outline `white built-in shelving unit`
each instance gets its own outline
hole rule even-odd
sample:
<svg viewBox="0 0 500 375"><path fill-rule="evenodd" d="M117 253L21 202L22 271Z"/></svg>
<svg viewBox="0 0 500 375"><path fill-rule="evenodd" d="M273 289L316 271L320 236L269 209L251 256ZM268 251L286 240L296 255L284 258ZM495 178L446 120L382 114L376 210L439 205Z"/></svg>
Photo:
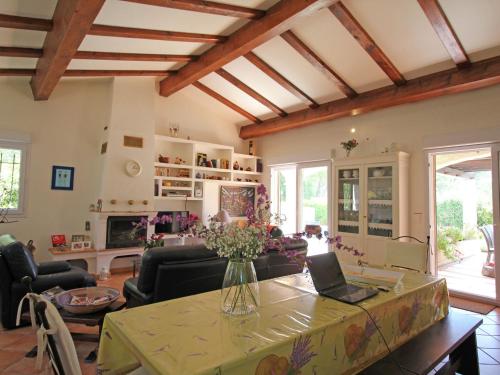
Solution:
<svg viewBox="0 0 500 375"><path fill-rule="evenodd" d="M202 201L206 183L215 182L226 182L231 185L254 186L259 185L262 181L262 158L257 156L235 153L234 147L230 146L178 138L161 135L155 135L155 173L154 182L155 200L177 200ZM213 166L200 165L200 156L207 156L203 159ZM160 157L168 157L168 162L160 162ZM236 170L232 168L236 162L242 170Z"/></svg>

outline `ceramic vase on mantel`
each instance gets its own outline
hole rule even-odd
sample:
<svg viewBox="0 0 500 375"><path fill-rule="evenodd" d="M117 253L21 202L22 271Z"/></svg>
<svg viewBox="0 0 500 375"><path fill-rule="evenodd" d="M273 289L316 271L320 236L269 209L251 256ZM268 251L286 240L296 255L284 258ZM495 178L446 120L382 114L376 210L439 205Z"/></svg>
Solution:
<svg viewBox="0 0 500 375"><path fill-rule="evenodd" d="M252 260L229 260L224 279L221 292L221 310L228 315L245 315L256 311L260 304L259 287L254 266Z"/></svg>

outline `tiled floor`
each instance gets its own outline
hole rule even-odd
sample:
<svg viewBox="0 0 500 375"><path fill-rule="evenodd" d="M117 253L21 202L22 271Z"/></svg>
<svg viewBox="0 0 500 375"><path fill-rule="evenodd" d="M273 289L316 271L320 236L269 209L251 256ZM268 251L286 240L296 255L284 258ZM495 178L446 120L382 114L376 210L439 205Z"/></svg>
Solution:
<svg viewBox="0 0 500 375"><path fill-rule="evenodd" d="M0 332L0 375L14 375L51 374L50 370L46 370L38 372L35 369L35 360L30 358L24 358L25 354L35 346L36 339L34 333L29 326L19 329ZM463 310L453 309L451 313L476 315L483 319L483 325L477 330L477 339L479 350L479 358L482 375L500 375L500 308L497 308L487 315L483 315ZM95 343L81 342L75 343L83 374L84 375L94 375L96 371L95 364L87 364L83 360L95 347ZM124 280L131 276L130 274L114 274L111 279L105 282L99 282L100 285L106 285L122 290ZM96 332L96 328L90 327L83 327L79 325L69 325L71 332Z"/></svg>

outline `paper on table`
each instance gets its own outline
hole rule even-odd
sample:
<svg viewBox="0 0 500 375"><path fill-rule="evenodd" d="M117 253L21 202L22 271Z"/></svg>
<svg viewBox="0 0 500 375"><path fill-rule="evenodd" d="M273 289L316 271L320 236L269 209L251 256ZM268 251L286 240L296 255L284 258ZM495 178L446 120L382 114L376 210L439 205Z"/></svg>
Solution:
<svg viewBox="0 0 500 375"><path fill-rule="evenodd" d="M368 267L363 267L351 265L343 264L342 269L347 280L348 281L356 281L369 284L376 285L382 285L386 286L393 287L400 283L404 276L403 272L392 271L390 270L380 269Z"/></svg>

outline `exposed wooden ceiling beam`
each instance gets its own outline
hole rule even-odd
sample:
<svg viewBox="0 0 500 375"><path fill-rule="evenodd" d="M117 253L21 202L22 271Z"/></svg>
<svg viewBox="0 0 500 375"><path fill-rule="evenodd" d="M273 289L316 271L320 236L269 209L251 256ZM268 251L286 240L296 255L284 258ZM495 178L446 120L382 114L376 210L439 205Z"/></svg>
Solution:
<svg viewBox="0 0 500 375"><path fill-rule="evenodd" d="M179 55L157 54L126 53L118 52L108 52L86 51L77 51L73 58L75 59L98 60L136 61L148 61L171 62L188 62L193 61L198 57L193 55ZM0 47L0 56L11 57L16 57L37 58L41 57L43 53L43 49L14 47Z"/></svg>
<svg viewBox="0 0 500 375"><path fill-rule="evenodd" d="M257 19L263 16L265 12L261 10L226 4L219 3L211 1L193 0L123 0L125 1L148 5L152 5L177 9L226 16L251 19Z"/></svg>
<svg viewBox="0 0 500 375"><path fill-rule="evenodd" d="M175 72L171 71L155 70L76 70L72 69L70 70L66 70L63 75L65 77L101 77L124 76L153 76L164 77ZM36 70L34 69L0 69L0 76L31 76L35 74Z"/></svg>
<svg viewBox="0 0 500 375"><path fill-rule="evenodd" d="M285 89L302 101L307 104L312 108L317 107L318 103L301 90L287 79L268 64L254 53L250 52L245 55L245 58L251 62L258 68L279 84Z"/></svg>
<svg viewBox="0 0 500 375"><path fill-rule="evenodd" d="M258 46L289 29L297 19L315 12L320 9L331 5L338 0L281 0L267 11L265 16L247 24L231 35L226 42L212 48L200 56L198 60L188 64L179 70L177 74L161 81L160 86L160 95L168 96L197 81L207 74L215 71L231 61L249 52Z"/></svg>
<svg viewBox="0 0 500 375"><path fill-rule="evenodd" d="M441 41L457 66L461 68L470 65L470 61L459 39L440 5L437 0L418 0L421 7L428 18Z"/></svg>
<svg viewBox="0 0 500 375"><path fill-rule="evenodd" d="M53 29L46 34L43 49L44 52L42 57L37 60L36 72L31 81L31 86L35 100L47 100L64 72L93 23L103 5L106 0L59 0L55 9L53 19Z"/></svg>
<svg viewBox="0 0 500 375"><path fill-rule="evenodd" d="M20 29L42 31L51 31L53 26L52 20L35 18L27 17L14 16L12 15L0 14L0 27L7 28Z"/></svg>
<svg viewBox="0 0 500 375"><path fill-rule="evenodd" d="M333 82L341 92L349 98L353 98L357 96L357 93L332 69L315 53L301 40L290 30L289 30L280 35L281 37L303 57L317 69Z"/></svg>
<svg viewBox="0 0 500 375"><path fill-rule="evenodd" d="M236 77L227 71L223 69L219 69L215 72L222 77L248 95L265 106L273 112L277 114L282 117L287 115L287 113L276 105L267 99L247 85Z"/></svg>
<svg viewBox="0 0 500 375"><path fill-rule="evenodd" d="M0 70L0 76L31 76L35 73L35 69L17 69L3 68L1 69Z"/></svg>
<svg viewBox="0 0 500 375"><path fill-rule="evenodd" d="M261 120L230 101L221 95L199 82L194 82L193 85L194 86L205 93L222 103L248 119L254 123L258 124L262 122Z"/></svg>
<svg viewBox="0 0 500 375"><path fill-rule="evenodd" d="M79 51L75 54L74 59L103 60L111 60L134 61L150 61L173 62L188 62L196 60L197 56L193 55L181 55L159 54L126 53L120 52L108 52L86 51Z"/></svg>
<svg viewBox="0 0 500 375"><path fill-rule="evenodd" d="M395 66L370 36L368 33L354 17L346 7L339 1L328 8L333 14L354 38L378 65L396 85L402 85L406 83L405 79Z"/></svg>
<svg viewBox="0 0 500 375"><path fill-rule="evenodd" d="M125 27L93 24L88 32L88 35L145 39L185 42L212 43L220 43L225 41L228 37L217 35L180 32ZM0 27L42 31L48 31L52 30L53 24L52 20L14 16L0 14Z"/></svg>
<svg viewBox="0 0 500 375"><path fill-rule="evenodd" d="M220 43L226 40L228 37L216 35L181 32L135 28L114 26L102 25L93 25L89 30L88 35L130 38L147 39L158 40L184 42L209 43Z"/></svg>
<svg viewBox="0 0 500 375"><path fill-rule="evenodd" d="M353 99L346 98L322 104L318 108L298 111L290 114L285 118L279 118L267 120L257 126L253 125L244 126L240 130L240 137L245 139L258 137L296 128L308 126L317 123L344 117L353 116L376 110L433 98L445 95L464 92L490 86L500 84L500 56L472 64L469 68L459 70L453 69L410 80L403 86L389 86L363 93Z"/></svg>
<svg viewBox="0 0 500 375"><path fill-rule="evenodd" d="M0 56L7 57L18 57L33 58L37 58L41 57L43 53L42 49L31 48L11 47L0 47Z"/></svg>

